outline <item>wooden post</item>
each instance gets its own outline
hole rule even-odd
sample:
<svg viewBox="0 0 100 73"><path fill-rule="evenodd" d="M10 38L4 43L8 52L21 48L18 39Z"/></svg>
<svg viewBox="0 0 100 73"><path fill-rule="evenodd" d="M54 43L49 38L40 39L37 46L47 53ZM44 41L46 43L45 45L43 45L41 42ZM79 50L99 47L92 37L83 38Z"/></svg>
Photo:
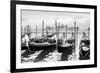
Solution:
<svg viewBox="0 0 100 73"><path fill-rule="evenodd" d="M67 39L67 29L68 27L66 23L66 41Z"/></svg>
<svg viewBox="0 0 100 73"><path fill-rule="evenodd" d="M44 35L44 19L42 22L42 38Z"/></svg>
<svg viewBox="0 0 100 73"><path fill-rule="evenodd" d="M53 33L53 25L52 27L52 35Z"/></svg>
<svg viewBox="0 0 100 73"><path fill-rule="evenodd" d="M56 35L57 37L57 21L55 19L55 23Z"/></svg>
<svg viewBox="0 0 100 73"><path fill-rule="evenodd" d="M59 29L60 23L58 23L58 40L59 38L59 33L60 27Z"/></svg>
<svg viewBox="0 0 100 73"><path fill-rule="evenodd" d="M36 27L36 38L37 36L37 25Z"/></svg>
<svg viewBox="0 0 100 73"><path fill-rule="evenodd" d="M56 50L58 53L58 41L57 30L57 20L55 20L55 24L56 34L56 39L57 37L56 42Z"/></svg>
<svg viewBox="0 0 100 73"><path fill-rule="evenodd" d="M88 28L88 40L90 40L90 28Z"/></svg>
<svg viewBox="0 0 100 73"><path fill-rule="evenodd" d="M76 29L77 31L77 38L76 36L77 40L77 47L78 45L78 33L79 35L78 30L79 30L78 25Z"/></svg>
<svg viewBox="0 0 100 73"><path fill-rule="evenodd" d="M46 25L46 29L47 41L48 39L48 32L47 27Z"/></svg>
<svg viewBox="0 0 100 73"><path fill-rule="evenodd" d="M76 43L76 20L74 23L74 41L75 39L74 46L74 51L75 53Z"/></svg>

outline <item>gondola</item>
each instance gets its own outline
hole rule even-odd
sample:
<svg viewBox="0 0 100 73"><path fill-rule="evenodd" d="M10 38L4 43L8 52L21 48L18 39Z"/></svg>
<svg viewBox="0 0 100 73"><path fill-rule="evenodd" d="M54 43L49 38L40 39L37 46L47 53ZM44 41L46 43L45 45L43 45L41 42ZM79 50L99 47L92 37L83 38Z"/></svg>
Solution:
<svg viewBox="0 0 100 73"><path fill-rule="evenodd" d="M80 49L79 47L80 51L79 55L80 55L79 59L82 60L86 60L90 59L90 47L87 45L82 45L81 47L80 45Z"/></svg>
<svg viewBox="0 0 100 73"><path fill-rule="evenodd" d="M73 44L65 43L67 44L58 45L58 52L68 52L69 53L70 52L71 53L74 46Z"/></svg>
<svg viewBox="0 0 100 73"><path fill-rule="evenodd" d="M90 44L90 40L86 39L87 40L82 39L80 44L82 45L83 42L84 44L89 46Z"/></svg>
<svg viewBox="0 0 100 73"><path fill-rule="evenodd" d="M29 40L36 43L45 43L43 42L55 43L55 39L52 39L52 38L55 34L54 32L53 34L45 35L42 37L31 38L33 39Z"/></svg>
<svg viewBox="0 0 100 73"><path fill-rule="evenodd" d="M59 52L63 52L72 53L73 50L75 46L74 47L75 43L74 45L75 41L73 33L71 37L71 38L68 39L64 42L66 43L61 44L58 46L58 50ZM62 42L63 42L63 41L62 40Z"/></svg>
<svg viewBox="0 0 100 73"><path fill-rule="evenodd" d="M58 51L58 52L71 51L72 51L74 44L73 45L74 41L73 43L74 40L71 40L70 44L69 42L67 42L64 44L63 45L63 40L59 39L58 38L56 43L56 40L53 38L54 34L52 36L48 36L48 39L44 38L45 39L39 39L42 40L47 40L45 41L38 42L34 41L30 41L29 44L29 46L30 50L34 51L39 50L44 50L53 48L56 49L57 47Z"/></svg>
<svg viewBox="0 0 100 73"><path fill-rule="evenodd" d="M85 38L83 34L83 37L80 43L80 47L79 48L80 50L79 55L80 55L79 59L82 60L86 60L90 59L90 41L86 35Z"/></svg>
<svg viewBox="0 0 100 73"><path fill-rule="evenodd" d="M75 43L75 39L68 39L67 42L71 44Z"/></svg>
<svg viewBox="0 0 100 73"><path fill-rule="evenodd" d="M33 42L29 42L29 47L31 51L44 50L50 49L53 48L55 49L57 47L58 51L58 52L62 52L66 50L68 51L72 50L73 46L72 44L67 44L69 43L59 45L61 44L58 44L58 46L56 46L57 44L56 43L52 43L52 44L48 42L39 43Z"/></svg>
<svg viewBox="0 0 100 73"><path fill-rule="evenodd" d="M28 50L28 46L26 46L26 43L21 43L21 50Z"/></svg>
<svg viewBox="0 0 100 73"><path fill-rule="evenodd" d="M53 48L57 47L54 45L56 44L51 44L47 42L39 43L34 42L30 42L29 45L30 50L33 51L41 50L45 50Z"/></svg>

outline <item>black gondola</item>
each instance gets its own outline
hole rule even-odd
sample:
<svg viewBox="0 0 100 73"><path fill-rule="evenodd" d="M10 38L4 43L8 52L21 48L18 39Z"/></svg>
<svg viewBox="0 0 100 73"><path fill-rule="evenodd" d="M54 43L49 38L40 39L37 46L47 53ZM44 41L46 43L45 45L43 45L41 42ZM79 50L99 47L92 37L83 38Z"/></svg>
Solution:
<svg viewBox="0 0 100 73"><path fill-rule="evenodd" d="M82 60L86 60L90 59L90 50L89 46L85 45L81 45L83 46L80 46L80 51L79 55L80 55L79 59ZM85 49L84 50L84 48L85 48Z"/></svg>
<svg viewBox="0 0 100 73"><path fill-rule="evenodd" d="M33 51L40 50L44 50L54 48L55 50L56 46L57 48L56 43L52 43L52 44L48 42L40 43L30 42L29 45L30 50ZM70 51L71 49L72 51L73 45L72 44L66 45L67 44L63 45L58 45L58 49L57 47L58 51L58 52L62 52L66 50Z"/></svg>
<svg viewBox="0 0 100 73"><path fill-rule="evenodd" d="M30 44L29 42L29 47L31 51L44 50L54 48L56 47L55 44L51 44L47 42L39 43L31 42Z"/></svg>
<svg viewBox="0 0 100 73"><path fill-rule="evenodd" d="M66 44L60 45L58 45L58 52L65 52L65 50L67 54L68 53L70 52L71 53L74 45L73 44L65 45L68 44L67 42Z"/></svg>
<svg viewBox="0 0 100 73"><path fill-rule="evenodd" d="M83 37L80 43L80 47L79 48L80 50L79 55L80 55L79 59L82 60L86 60L90 59L90 41L86 35L84 31L83 33Z"/></svg>

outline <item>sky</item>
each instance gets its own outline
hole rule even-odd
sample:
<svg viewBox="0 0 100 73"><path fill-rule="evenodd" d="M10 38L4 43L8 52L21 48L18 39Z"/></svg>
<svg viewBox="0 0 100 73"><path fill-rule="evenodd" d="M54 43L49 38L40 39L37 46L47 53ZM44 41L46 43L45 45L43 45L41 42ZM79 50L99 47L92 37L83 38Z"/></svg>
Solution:
<svg viewBox="0 0 100 73"><path fill-rule="evenodd" d="M57 12L51 11L40 11L36 10L38 11L34 10L22 10L22 14L21 12L22 16L21 18L22 20L22 26L25 27L27 25L31 25L32 28L35 29L37 25L38 30L39 29L43 28L42 27L42 22L44 19L44 27L49 26L53 26L54 28L55 24L55 20L57 20L57 24L58 23L65 25L66 25L67 23L68 27L73 27L74 25L74 21L76 21L76 25L81 29L87 29L89 27L90 23L90 14L89 13L77 12L78 13L74 12L66 12L68 11L64 12L60 12L62 11Z"/></svg>

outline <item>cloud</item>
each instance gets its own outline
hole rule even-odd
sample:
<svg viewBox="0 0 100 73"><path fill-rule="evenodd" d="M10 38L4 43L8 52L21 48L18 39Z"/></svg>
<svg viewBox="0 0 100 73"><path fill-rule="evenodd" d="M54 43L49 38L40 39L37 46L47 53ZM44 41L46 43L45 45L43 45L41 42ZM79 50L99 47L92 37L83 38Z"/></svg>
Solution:
<svg viewBox="0 0 100 73"><path fill-rule="evenodd" d="M61 24L67 25L66 24L70 27L74 26L74 22L75 20L77 24L80 28L84 29L82 28L86 28L89 27L90 23L90 18L89 13L81 13L67 12L56 12L42 11L34 11L22 10L22 25L23 27L27 25L31 25L34 30L36 26L37 26L39 30L42 26L42 21L44 20L45 27L47 26L45 25L54 26L55 26L55 21L56 19L58 23L59 22Z"/></svg>

